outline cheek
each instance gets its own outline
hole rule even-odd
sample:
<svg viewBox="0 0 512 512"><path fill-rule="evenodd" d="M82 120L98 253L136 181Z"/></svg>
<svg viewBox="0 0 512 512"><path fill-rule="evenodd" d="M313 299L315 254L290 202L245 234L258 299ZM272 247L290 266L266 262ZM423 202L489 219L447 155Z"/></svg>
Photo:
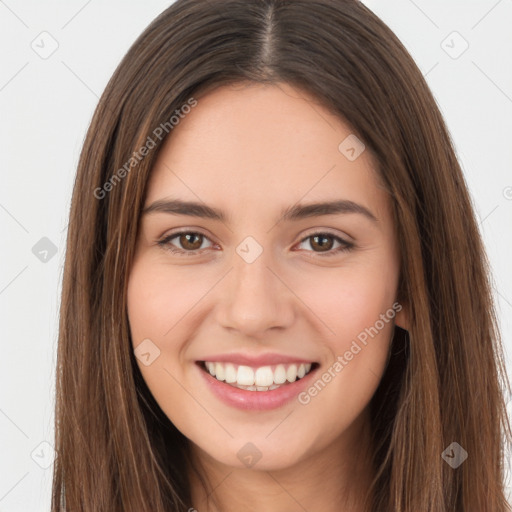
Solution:
<svg viewBox="0 0 512 512"><path fill-rule="evenodd" d="M182 320L191 313L193 307L211 287L208 283L208 279L202 279L198 272L191 266L178 272L172 272L151 261L147 261L134 264L131 272L128 285L128 314L133 343L135 346L146 338L154 338L163 341L167 340Z"/></svg>
<svg viewBox="0 0 512 512"><path fill-rule="evenodd" d="M177 269L172 269L149 257L135 262L130 273L127 292L127 308L132 344L139 368L148 386L159 403L172 399L172 403L182 400L183 394L178 383L187 378L190 369L185 359L187 344L193 335L198 323L196 315L200 308L200 301L208 292L218 278L201 274L194 265ZM138 353L151 353L150 364L146 365L143 357L138 357Z"/></svg>
<svg viewBox="0 0 512 512"><path fill-rule="evenodd" d="M146 338L152 339L161 336L166 322L167 312L173 310L167 305L168 298L165 292L165 286L163 282L156 280L154 276L147 272L143 272L138 268L134 268L129 279L127 303L128 315L132 337L132 341L135 346Z"/></svg>
<svg viewBox="0 0 512 512"><path fill-rule="evenodd" d="M199 280L184 277L185 272L170 272L148 259L134 264L128 282L127 306L131 337L138 367L145 382L157 402L168 417L180 428L189 429L188 421L199 414L188 394L183 392L182 383L184 379L181 357L184 347L179 340L188 338L185 331L188 321L192 307L205 292L205 287L197 284ZM149 362L140 357L149 352ZM192 396L196 391L191 388Z"/></svg>
<svg viewBox="0 0 512 512"><path fill-rule="evenodd" d="M392 267L372 266L357 268L340 268L326 276L319 275L315 282L315 286L297 292L300 297L308 297L305 301L318 317L318 325L322 324L323 340L325 352L329 354L319 377L320 381L304 395L302 403L312 405L312 410L325 411L338 411L331 405L342 402L346 416L333 412L333 421L337 422L352 418L360 412L372 397L384 371L388 356L396 312L394 308L398 273ZM383 273L380 268L387 268L387 272Z"/></svg>
<svg viewBox="0 0 512 512"><path fill-rule="evenodd" d="M389 326L392 322L380 323L381 316L392 307L396 299L396 289L398 277L398 273L393 267L382 265L363 265L356 267L342 267L325 272L317 272L313 279L305 281L295 281L295 291L299 297L303 297L309 308L315 313L319 325L323 324L322 332L325 332L325 339L334 350L344 351L346 343L355 338L362 332L376 324L379 331L390 331ZM382 272L381 268L386 268L386 272Z"/></svg>

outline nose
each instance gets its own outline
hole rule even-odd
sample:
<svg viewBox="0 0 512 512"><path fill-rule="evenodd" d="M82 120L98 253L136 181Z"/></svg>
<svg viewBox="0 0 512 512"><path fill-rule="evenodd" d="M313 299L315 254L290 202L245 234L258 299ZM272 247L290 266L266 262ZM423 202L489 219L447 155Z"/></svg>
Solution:
<svg viewBox="0 0 512 512"><path fill-rule="evenodd" d="M295 316L294 301L295 296L272 260L268 251L264 250L256 260L250 263L246 261L236 253L233 258L233 268L229 273L219 291L221 296L217 306L217 320L221 327L231 330L237 330L239 334L247 337L258 338L268 335L267 331L271 329L284 329L292 325Z"/></svg>

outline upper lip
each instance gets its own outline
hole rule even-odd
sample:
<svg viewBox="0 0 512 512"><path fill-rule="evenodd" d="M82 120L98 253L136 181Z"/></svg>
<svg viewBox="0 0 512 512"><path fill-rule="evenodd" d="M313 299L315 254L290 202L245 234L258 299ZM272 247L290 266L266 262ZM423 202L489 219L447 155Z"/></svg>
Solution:
<svg viewBox="0 0 512 512"><path fill-rule="evenodd" d="M255 367L267 366L281 364L301 364L314 363L313 360L304 359L293 356L272 353L256 355L233 353L226 354L221 354L211 355L201 359L201 361L214 362L223 362Z"/></svg>

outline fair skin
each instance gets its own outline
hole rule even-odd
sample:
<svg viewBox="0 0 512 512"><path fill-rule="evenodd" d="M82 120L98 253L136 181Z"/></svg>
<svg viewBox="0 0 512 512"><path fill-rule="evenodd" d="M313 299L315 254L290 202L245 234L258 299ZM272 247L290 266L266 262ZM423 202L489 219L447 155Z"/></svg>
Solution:
<svg viewBox="0 0 512 512"><path fill-rule="evenodd" d="M363 512L362 501L373 475L369 462L371 453L368 406L385 368L394 324L408 328L405 307L379 330L314 397L304 404L295 399L270 410L246 410L222 402L206 384L197 362L213 354L284 354L317 363L315 381L348 351L359 334L372 326L396 302L400 263L389 197L378 183L375 164L368 149L352 162L337 147L352 132L347 125L303 91L282 82L276 86L250 85L225 86L198 97L198 105L176 126L161 151L151 174L144 206L171 199L198 202L226 212L225 221L155 210L142 214L135 256L128 283L128 313L134 349L147 338L161 351L158 357L147 366L136 360L145 381L164 413L190 441L191 452L209 480L210 505L194 472L190 472L193 506L200 512L215 511L291 512L309 510ZM349 200L367 209L374 218L354 211L303 217L298 219L282 219L282 210L292 206L339 200ZM263 249L260 255L250 263L236 249L249 236ZM262 456L250 467L237 455L247 443ZM156 243L180 228L197 235L188 239L178 235L163 246ZM350 250L335 252L342 245L335 237L354 244ZM328 237L315 242L315 233ZM171 253L172 249L191 252L187 254Z"/></svg>

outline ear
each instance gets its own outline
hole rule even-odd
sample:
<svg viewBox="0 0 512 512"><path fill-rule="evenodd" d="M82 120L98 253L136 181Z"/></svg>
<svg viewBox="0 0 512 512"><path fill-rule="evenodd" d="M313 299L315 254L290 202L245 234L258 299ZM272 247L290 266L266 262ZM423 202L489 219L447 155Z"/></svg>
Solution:
<svg viewBox="0 0 512 512"><path fill-rule="evenodd" d="M401 308L398 312L398 309L395 316L395 325L396 325L402 328L402 329L409 330L410 325L409 320L409 309L406 303L399 303L401 307Z"/></svg>

